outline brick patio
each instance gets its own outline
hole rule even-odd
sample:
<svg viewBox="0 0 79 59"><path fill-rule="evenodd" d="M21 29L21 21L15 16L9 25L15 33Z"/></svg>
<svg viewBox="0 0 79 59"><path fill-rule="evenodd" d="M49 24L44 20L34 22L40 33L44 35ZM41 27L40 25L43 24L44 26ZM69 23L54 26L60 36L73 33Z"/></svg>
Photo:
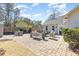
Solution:
<svg viewBox="0 0 79 59"><path fill-rule="evenodd" d="M23 34L25 35L18 37L20 36L5 36L2 38L10 38L8 39L12 38L15 39L17 43L24 45L26 47L27 47L33 51L36 55L43 56L77 56L77 54L76 54L70 50L69 51L68 44L67 43L63 41L63 37L61 36L59 36L58 41L52 40L48 38L45 38L49 41L45 41L41 40L40 41L30 38L29 34Z"/></svg>

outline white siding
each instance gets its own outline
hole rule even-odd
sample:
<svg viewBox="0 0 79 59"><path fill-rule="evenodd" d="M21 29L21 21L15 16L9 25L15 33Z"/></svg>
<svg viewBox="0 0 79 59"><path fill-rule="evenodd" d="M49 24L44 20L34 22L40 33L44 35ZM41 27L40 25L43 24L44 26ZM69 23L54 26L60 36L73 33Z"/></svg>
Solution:
<svg viewBox="0 0 79 59"><path fill-rule="evenodd" d="M58 17L57 20L57 24L62 26L63 22L63 21L62 17Z"/></svg>
<svg viewBox="0 0 79 59"><path fill-rule="evenodd" d="M44 31L46 31L46 26L48 26L48 31L50 32L52 30L52 26L50 25L44 25L43 28Z"/></svg>
<svg viewBox="0 0 79 59"><path fill-rule="evenodd" d="M76 14L70 17L69 22L69 28L72 28L79 27L79 13Z"/></svg>
<svg viewBox="0 0 79 59"><path fill-rule="evenodd" d="M54 26L55 33L59 34L59 26L56 27ZM51 32L52 30L52 26L54 25L47 25L48 27L48 31ZM46 31L46 26L45 27L44 25L43 30Z"/></svg>
<svg viewBox="0 0 79 59"><path fill-rule="evenodd" d="M52 26L50 24L48 27L48 28L49 33L52 29Z"/></svg>
<svg viewBox="0 0 79 59"><path fill-rule="evenodd" d="M63 27L65 28L69 28L69 19L63 19Z"/></svg>
<svg viewBox="0 0 79 59"><path fill-rule="evenodd" d="M50 20L45 22L43 28L44 31L46 31L46 26L48 26L48 31L51 32L52 30L52 26L56 27L55 28L54 27L55 33L59 34L59 30L63 23L63 21L62 17L58 17L58 18L54 20ZM57 25L57 29L56 26L56 24Z"/></svg>

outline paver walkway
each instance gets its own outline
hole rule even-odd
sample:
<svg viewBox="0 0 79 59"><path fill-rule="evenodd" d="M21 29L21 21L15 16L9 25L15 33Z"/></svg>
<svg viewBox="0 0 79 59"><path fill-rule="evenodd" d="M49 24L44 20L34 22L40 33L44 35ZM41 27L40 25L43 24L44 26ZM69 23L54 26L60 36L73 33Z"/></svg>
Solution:
<svg viewBox="0 0 79 59"><path fill-rule="evenodd" d="M75 53L70 50L69 51L68 44L63 41L63 37L61 36L59 36L59 40L58 41L52 40L48 38L45 38L49 41L45 41L41 40L40 41L30 38L30 35L29 34L25 34L22 36L4 36L4 38L12 38L16 40L16 42L17 42L31 49L36 55L43 56L77 56Z"/></svg>

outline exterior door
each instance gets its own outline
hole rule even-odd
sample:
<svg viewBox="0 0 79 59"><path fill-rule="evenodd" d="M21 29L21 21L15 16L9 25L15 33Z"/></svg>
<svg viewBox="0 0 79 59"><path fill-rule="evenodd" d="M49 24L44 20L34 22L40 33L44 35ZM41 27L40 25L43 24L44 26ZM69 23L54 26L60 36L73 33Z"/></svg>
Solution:
<svg viewBox="0 0 79 59"><path fill-rule="evenodd" d="M48 26L46 26L46 31L48 31Z"/></svg>
<svg viewBox="0 0 79 59"><path fill-rule="evenodd" d="M53 32L55 29L55 27L53 25L52 28Z"/></svg>

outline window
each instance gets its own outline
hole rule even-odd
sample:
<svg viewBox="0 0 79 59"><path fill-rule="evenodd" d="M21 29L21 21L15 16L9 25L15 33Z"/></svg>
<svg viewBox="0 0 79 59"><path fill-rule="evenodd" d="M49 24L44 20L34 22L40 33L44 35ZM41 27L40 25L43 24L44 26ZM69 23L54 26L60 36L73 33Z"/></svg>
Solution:
<svg viewBox="0 0 79 59"><path fill-rule="evenodd" d="M52 26L52 30L54 30L54 26Z"/></svg>
<svg viewBox="0 0 79 59"><path fill-rule="evenodd" d="M46 26L46 30L48 30L48 26Z"/></svg>

